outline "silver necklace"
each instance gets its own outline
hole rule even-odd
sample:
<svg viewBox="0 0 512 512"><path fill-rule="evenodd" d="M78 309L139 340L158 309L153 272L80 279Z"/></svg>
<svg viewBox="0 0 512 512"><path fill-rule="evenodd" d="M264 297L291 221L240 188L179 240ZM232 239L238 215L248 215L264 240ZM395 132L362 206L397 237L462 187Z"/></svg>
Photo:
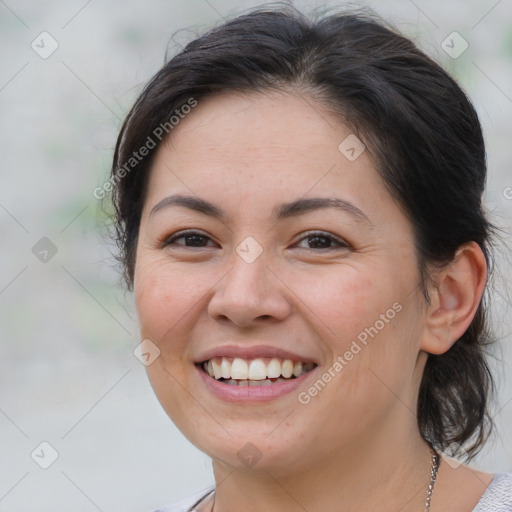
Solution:
<svg viewBox="0 0 512 512"><path fill-rule="evenodd" d="M427 512L430 510L431 499L440 463L440 458L436 451L431 447L431 456L432 454L431 463L431 472L429 485L427 491L427 495L425 503L425 507L424 511Z"/></svg>
<svg viewBox="0 0 512 512"><path fill-rule="evenodd" d="M427 491L427 496L426 498L424 512L428 512L430 509L431 499L439 468L440 464L440 458L436 451L431 447L431 465L430 480L429 485ZM197 512L194 507L190 512ZM215 499L212 505L212 510L213 510Z"/></svg>

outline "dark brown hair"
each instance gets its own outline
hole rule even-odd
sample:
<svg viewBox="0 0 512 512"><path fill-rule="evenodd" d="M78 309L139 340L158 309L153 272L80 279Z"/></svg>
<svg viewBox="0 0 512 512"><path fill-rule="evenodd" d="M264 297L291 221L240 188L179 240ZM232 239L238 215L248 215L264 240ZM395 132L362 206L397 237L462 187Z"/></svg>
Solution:
<svg viewBox="0 0 512 512"><path fill-rule="evenodd" d="M163 66L147 85L125 119L116 145L112 169L113 196L117 240L126 283L132 290L139 223L155 150L129 168L125 164L166 122L172 137L169 118L187 104L218 92L228 91L247 92L294 89L333 107L366 144L377 170L413 225L423 292L427 303L431 270L449 263L462 244L474 240L482 249L489 267L492 262L490 249L494 228L486 215L482 200L486 178L486 156L481 128L476 112L463 91L449 75L410 41L371 16L358 14L331 14L312 20L288 5L254 10L230 20L193 40ZM495 386L486 360L486 349L492 338L486 321L487 295L480 304L471 325L449 351L441 355L429 355L419 393L417 412L418 426L425 440L443 451L449 448L454 455L464 454L463 444L469 461L481 448L493 427L487 404Z"/></svg>

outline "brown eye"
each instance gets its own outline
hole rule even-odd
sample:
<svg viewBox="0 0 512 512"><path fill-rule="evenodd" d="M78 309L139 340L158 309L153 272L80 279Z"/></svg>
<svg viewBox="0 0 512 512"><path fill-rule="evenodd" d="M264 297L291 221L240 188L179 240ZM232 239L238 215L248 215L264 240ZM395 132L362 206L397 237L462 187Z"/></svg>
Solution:
<svg viewBox="0 0 512 512"><path fill-rule="evenodd" d="M300 240L299 244L306 240L307 245L306 247L302 246L301 248L309 249L313 250L320 249L325 249L348 248L349 246L347 243L327 233L319 232L312 232L314 233L309 233Z"/></svg>
<svg viewBox="0 0 512 512"><path fill-rule="evenodd" d="M187 247L206 247L209 240L211 239L207 236L195 231L188 231L175 234L168 238L163 242L162 246L165 247L172 245L182 246ZM183 240L183 242L178 243L179 240Z"/></svg>

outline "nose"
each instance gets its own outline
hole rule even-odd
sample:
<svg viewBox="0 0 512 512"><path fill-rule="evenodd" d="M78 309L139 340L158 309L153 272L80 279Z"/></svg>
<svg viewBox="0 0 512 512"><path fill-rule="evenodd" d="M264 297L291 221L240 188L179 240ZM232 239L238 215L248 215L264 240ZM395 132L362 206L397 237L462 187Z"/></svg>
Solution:
<svg viewBox="0 0 512 512"><path fill-rule="evenodd" d="M230 322L243 327L256 326L263 323L284 320L289 316L292 310L292 306L288 298L287 288L276 272L269 268L266 259L260 257L251 263L245 261L236 254L232 267L216 286L208 307L209 316L217 321Z"/></svg>

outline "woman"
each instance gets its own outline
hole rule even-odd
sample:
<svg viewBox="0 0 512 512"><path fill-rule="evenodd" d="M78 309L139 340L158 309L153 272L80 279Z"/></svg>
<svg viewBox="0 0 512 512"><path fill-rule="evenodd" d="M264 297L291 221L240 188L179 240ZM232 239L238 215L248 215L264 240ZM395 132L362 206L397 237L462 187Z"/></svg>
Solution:
<svg viewBox="0 0 512 512"><path fill-rule="evenodd" d="M489 474L440 456L445 451L472 459L491 432L488 401L493 385L484 354L491 339L483 299L488 279L493 228L481 204L486 174L484 143L477 115L462 90L443 70L407 40L369 17L333 14L312 22L291 7L260 9L234 19L191 42L152 78L128 115L117 141L112 172L118 241L127 284L134 292L151 385L166 412L188 439L212 458L216 486L162 510L235 511L468 511L512 510L512 473Z"/></svg>

